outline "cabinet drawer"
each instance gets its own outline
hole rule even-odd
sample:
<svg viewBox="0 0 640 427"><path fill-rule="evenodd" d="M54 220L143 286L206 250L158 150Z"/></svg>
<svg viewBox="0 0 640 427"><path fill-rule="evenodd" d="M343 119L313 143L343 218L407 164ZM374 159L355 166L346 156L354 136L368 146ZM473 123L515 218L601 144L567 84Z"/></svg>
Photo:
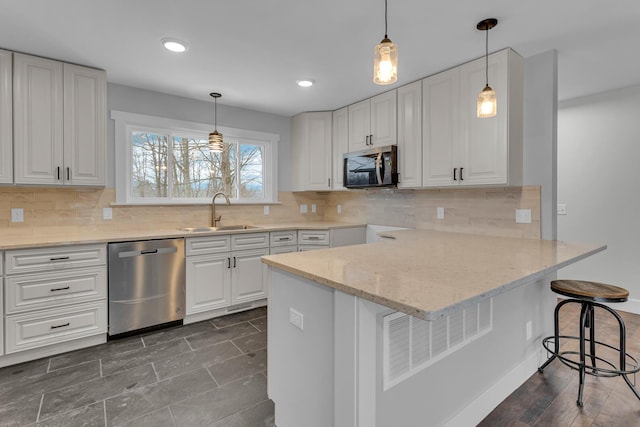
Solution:
<svg viewBox="0 0 640 427"><path fill-rule="evenodd" d="M297 244L297 230L289 230L285 231L271 232L270 235L270 247L294 245Z"/></svg>
<svg viewBox="0 0 640 427"><path fill-rule="evenodd" d="M281 246L271 247L270 249L270 253L271 255L276 254L281 254L286 253L297 252L298 250L298 246L296 245L291 245L289 246Z"/></svg>
<svg viewBox="0 0 640 427"><path fill-rule="evenodd" d="M99 245L89 245L57 247L6 251L6 275L21 273L29 273L41 271L93 266L106 265L106 245L103 244Z"/></svg>
<svg viewBox="0 0 640 427"><path fill-rule="evenodd" d="M328 246L330 242L330 235L329 230L298 230L298 245L323 245Z"/></svg>
<svg viewBox="0 0 640 427"><path fill-rule="evenodd" d="M188 238L186 240L186 256L208 254L215 253L228 252L231 250L230 237L229 235L223 235L221 236L208 236Z"/></svg>
<svg viewBox="0 0 640 427"><path fill-rule="evenodd" d="M6 297L6 314L9 314L29 310L50 308L69 304L102 299L106 299L107 281L107 267L95 267L91 268L12 276L7 277L5 281Z"/></svg>
<svg viewBox="0 0 640 427"><path fill-rule="evenodd" d="M248 249L267 248L269 247L269 233L248 233L246 234L237 234L231 236L231 251Z"/></svg>
<svg viewBox="0 0 640 427"><path fill-rule="evenodd" d="M107 300L96 302L20 314L5 316L5 331L6 353L8 354L85 337L106 333L107 329Z"/></svg>

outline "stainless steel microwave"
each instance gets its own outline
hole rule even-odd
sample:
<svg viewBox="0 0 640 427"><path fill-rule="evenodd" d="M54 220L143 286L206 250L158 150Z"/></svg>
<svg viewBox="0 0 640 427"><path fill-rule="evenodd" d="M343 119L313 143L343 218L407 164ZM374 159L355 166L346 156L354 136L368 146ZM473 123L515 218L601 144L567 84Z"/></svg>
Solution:
<svg viewBox="0 0 640 427"><path fill-rule="evenodd" d="M360 188L375 187L396 186L398 181L397 164L397 145L380 147L344 154L343 159L343 183L346 188Z"/></svg>

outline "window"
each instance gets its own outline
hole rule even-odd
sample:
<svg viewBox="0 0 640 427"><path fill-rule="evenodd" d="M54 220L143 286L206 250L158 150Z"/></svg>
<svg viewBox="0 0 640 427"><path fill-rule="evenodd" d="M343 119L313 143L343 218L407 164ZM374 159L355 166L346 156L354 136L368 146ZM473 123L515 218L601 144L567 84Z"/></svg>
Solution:
<svg viewBox="0 0 640 427"><path fill-rule="evenodd" d="M218 128L224 135L224 150L220 152L211 152L208 147L208 133L212 130L210 125L186 122L128 113L112 111L111 117L116 121L116 199L118 203L152 204L187 203L209 203L214 193L223 192L236 203L259 203L274 202L276 193L275 179L278 135L230 128Z"/></svg>

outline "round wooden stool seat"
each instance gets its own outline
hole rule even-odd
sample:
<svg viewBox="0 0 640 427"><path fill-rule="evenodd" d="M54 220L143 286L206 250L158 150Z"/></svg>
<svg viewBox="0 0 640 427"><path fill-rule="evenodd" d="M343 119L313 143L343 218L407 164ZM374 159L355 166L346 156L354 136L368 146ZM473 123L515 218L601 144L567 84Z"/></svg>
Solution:
<svg viewBox="0 0 640 427"><path fill-rule="evenodd" d="M627 301L629 293L626 289L612 285L595 282L576 280L555 280L551 282L551 290L559 294L573 298L601 302L623 302Z"/></svg>

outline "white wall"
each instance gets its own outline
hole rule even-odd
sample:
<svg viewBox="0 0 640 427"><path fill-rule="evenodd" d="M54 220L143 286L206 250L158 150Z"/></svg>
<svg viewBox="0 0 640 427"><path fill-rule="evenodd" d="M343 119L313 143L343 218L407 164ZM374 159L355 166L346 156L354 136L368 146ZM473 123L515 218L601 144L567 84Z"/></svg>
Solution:
<svg viewBox="0 0 640 427"><path fill-rule="evenodd" d="M561 103L558 116L558 203L567 204L567 215L558 215L558 240L582 241L608 244L608 250L561 270L557 275L561 278L571 278L605 282L627 288L630 292L630 303L617 307L640 314L640 226L636 223L640 210L640 87L631 87L623 90L608 92Z"/></svg>
<svg viewBox="0 0 640 427"><path fill-rule="evenodd" d="M214 107L213 102L207 102L110 83L107 87L107 103L108 111L115 110L148 115L202 123L214 123ZM218 106L218 112L217 122L218 126L237 128L279 134L280 138L278 149L278 191L289 191L291 187L290 159L291 143L291 119L287 117L229 106L219 103L225 101L219 101ZM107 167L107 187L115 187L115 162L114 121L108 120L107 149L108 162Z"/></svg>
<svg viewBox="0 0 640 427"><path fill-rule="evenodd" d="M557 180L556 174L557 148L557 50L553 50L525 58L524 65L524 104L523 139L524 143L523 152L523 185L541 185L541 238L552 240L556 239L556 217L555 212Z"/></svg>

